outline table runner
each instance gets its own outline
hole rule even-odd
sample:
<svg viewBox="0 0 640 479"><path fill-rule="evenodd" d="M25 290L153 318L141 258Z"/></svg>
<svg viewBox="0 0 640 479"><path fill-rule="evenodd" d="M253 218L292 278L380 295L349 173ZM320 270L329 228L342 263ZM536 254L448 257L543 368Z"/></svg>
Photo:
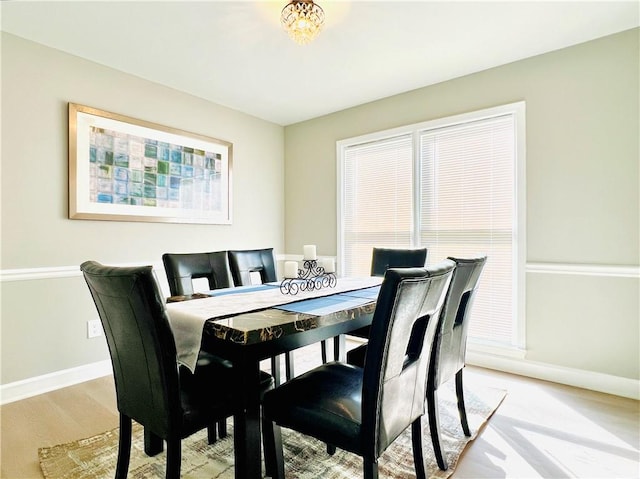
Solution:
<svg viewBox="0 0 640 479"><path fill-rule="evenodd" d="M363 289L351 291L343 293L344 295L353 297L358 298L377 299L380 290L380 286L376 286Z"/></svg>
<svg viewBox="0 0 640 479"><path fill-rule="evenodd" d="M265 283L267 284L253 285L241 286L235 287L223 288L215 290L211 290L206 293L209 296L222 296L232 294L246 293L250 292L267 290L275 288L279 288L279 283Z"/></svg>
<svg viewBox="0 0 640 479"><path fill-rule="evenodd" d="M222 318L270 308L299 301L353 291L380 285L382 281L382 277L348 277L337 279L336 287L309 291L301 291L296 295L282 294L277 287L262 290L244 291L240 289L234 294L222 294L206 298L166 304L166 308L176 344L177 360L194 372L202 339L202 335L205 322L210 319ZM280 283L267 283L276 286Z"/></svg>
<svg viewBox="0 0 640 479"><path fill-rule="evenodd" d="M335 294L335 295L309 299L274 307L277 309L287 311L320 316L331 314L341 311L358 307L371 302L374 298L365 298L350 296L346 294Z"/></svg>

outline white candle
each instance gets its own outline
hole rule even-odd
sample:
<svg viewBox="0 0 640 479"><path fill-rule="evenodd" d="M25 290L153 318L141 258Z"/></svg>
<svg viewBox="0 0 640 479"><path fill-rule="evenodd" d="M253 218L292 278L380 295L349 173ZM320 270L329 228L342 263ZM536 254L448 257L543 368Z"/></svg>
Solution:
<svg viewBox="0 0 640 479"><path fill-rule="evenodd" d="M304 256L304 260L317 260L316 247L316 245L305 245L303 246Z"/></svg>
<svg viewBox="0 0 640 479"><path fill-rule="evenodd" d="M295 261L286 261L284 264L284 277L287 278L297 278L298 274L298 263Z"/></svg>
<svg viewBox="0 0 640 479"><path fill-rule="evenodd" d="M334 273L335 271L335 262L333 258L325 258L323 261L323 266L325 273Z"/></svg>

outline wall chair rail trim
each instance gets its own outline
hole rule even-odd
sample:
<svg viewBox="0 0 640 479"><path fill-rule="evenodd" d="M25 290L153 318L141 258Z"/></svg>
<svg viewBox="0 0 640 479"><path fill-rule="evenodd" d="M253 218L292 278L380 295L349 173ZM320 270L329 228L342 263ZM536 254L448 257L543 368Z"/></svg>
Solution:
<svg viewBox="0 0 640 479"><path fill-rule="evenodd" d="M640 266L632 265L606 265L559 263L541 263L533 262L526 265L526 273L533 273L577 275L615 277L640 278ZM0 270L0 282L8 282L82 276L78 265L73 266L65 266L11 269ZM301 259L301 255L277 255L277 261L288 259ZM148 262L144 264L153 264L154 268L163 268L160 263Z"/></svg>
<svg viewBox="0 0 640 479"><path fill-rule="evenodd" d="M574 275L599 276L612 277L635 278L640 278L640 266L632 265L609 265L587 264L555 263L537 263L533 262L526 265L526 273L533 273L555 274Z"/></svg>
<svg viewBox="0 0 640 479"><path fill-rule="evenodd" d="M46 279L81 276L81 272L79 266L65 266L51 267L14 269L0 270L0 282L7 282Z"/></svg>

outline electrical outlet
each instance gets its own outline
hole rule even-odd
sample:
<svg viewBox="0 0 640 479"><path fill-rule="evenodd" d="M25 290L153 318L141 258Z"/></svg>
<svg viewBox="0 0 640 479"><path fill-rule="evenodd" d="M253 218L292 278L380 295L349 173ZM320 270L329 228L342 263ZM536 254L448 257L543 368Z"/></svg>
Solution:
<svg viewBox="0 0 640 479"><path fill-rule="evenodd" d="M87 337L90 338L98 337L103 335L103 331L102 327L101 322L100 320L89 320L91 321L87 321Z"/></svg>

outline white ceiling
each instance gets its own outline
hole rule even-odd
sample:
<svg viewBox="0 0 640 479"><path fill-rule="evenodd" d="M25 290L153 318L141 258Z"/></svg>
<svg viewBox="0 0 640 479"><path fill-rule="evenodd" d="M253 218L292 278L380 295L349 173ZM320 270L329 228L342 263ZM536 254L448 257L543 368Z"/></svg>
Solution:
<svg viewBox="0 0 640 479"><path fill-rule="evenodd" d="M302 47L290 40L279 24L279 13L288 0L260 2L242 1L187 1L96 2L90 1L40 2L22 1L1 2L1 26L4 31L191 94L281 125L291 124L382 98L636 27L640 24L639 2L529 1L447 1L379 2L317 0L326 13L325 28L313 43Z"/></svg>

